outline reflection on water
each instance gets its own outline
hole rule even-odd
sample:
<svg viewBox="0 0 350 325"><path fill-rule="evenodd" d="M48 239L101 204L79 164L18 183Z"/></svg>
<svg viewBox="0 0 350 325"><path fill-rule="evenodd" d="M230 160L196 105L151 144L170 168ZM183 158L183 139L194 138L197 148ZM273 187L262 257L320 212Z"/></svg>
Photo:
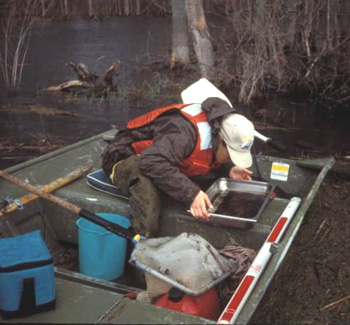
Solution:
<svg viewBox="0 0 350 325"><path fill-rule="evenodd" d="M164 17L148 17L132 18L123 17L109 20L96 21L92 20L81 21L49 22L33 29L25 70L23 76L23 83L25 91L34 92L51 85L61 83L75 77L74 73L64 64L69 61L85 63L94 72L101 74L117 59L123 63L118 72L122 81L129 82L127 77L131 72L131 66L137 58L144 60L150 56L153 60L155 56L166 58L171 44L171 19Z"/></svg>
<svg viewBox="0 0 350 325"><path fill-rule="evenodd" d="M114 77L114 81L121 91L133 83L133 70L135 62L147 62L166 58L171 47L171 19L167 17L150 17L130 18L120 17L112 20L94 21L49 22L42 26L36 26L33 31L22 81L23 86L17 96L12 98L5 98L5 88L1 77L0 80L0 141L8 147L29 143L35 145L40 142L68 144L94 135L109 129L113 126L118 127L125 125L126 121L153 107L135 107L126 100L119 101L115 98L111 101L96 98L80 100L74 99L68 101L64 94L44 94L40 91L46 87L59 84L76 78L74 72L64 64L69 61L84 63L89 67L90 71L100 76L104 76L104 72L117 58L121 63ZM16 150L0 152L2 160L0 164L7 166L23 161L23 157L16 160L10 158L16 155ZM40 112L31 109L35 104L48 110ZM54 110L65 111L69 114L53 114Z"/></svg>
<svg viewBox="0 0 350 325"><path fill-rule="evenodd" d="M140 106L127 96L106 100L96 98L79 100L73 98L68 100L65 94L59 93L53 94L40 92L44 88L77 78L74 72L64 64L69 61L84 63L97 75L103 76L105 70L117 59L122 63L117 70L114 79L121 92L136 82L148 81L136 73L137 62L146 63L161 59L164 63L170 54L171 44L171 17L119 17L109 20L97 21L91 20L85 21L49 22L42 26L36 26L33 31L25 69L23 76L23 87L17 97L5 98L5 88L0 77L0 168L16 164L46 151L21 151L24 145L39 146L46 144L57 146L69 144L102 132L114 126L118 128L125 125L128 120L158 106L170 104L168 98L163 102L157 98L158 102L150 100L150 105ZM258 130L263 130L264 134L288 144L290 149L287 155L294 156L305 156L350 155L350 138L348 130L348 117L332 121L323 117L315 119L307 104L294 103L285 99L280 100L254 104L248 107L241 107L240 112L253 120ZM276 156L280 154L257 141L256 151Z"/></svg>

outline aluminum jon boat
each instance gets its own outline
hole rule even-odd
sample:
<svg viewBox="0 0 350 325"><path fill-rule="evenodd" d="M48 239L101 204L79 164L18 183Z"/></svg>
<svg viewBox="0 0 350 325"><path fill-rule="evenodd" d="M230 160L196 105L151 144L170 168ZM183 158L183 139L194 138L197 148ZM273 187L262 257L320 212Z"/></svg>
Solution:
<svg viewBox="0 0 350 325"><path fill-rule="evenodd" d="M247 227L238 227L227 224L227 220L223 223L199 221L191 217L184 207L169 199L161 212L159 237L168 236L176 236L184 232L189 232L200 235L219 250L234 240L242 246L255 249L258 254L243 280L227 305L222 309L220 317L215 321L170 310L127 298L125 293L142 291L138 283L138 273L130 265L126 267L126 274L121 281L105 281L80 274L72 265L76 265L78 238L76 222L78 216L46 200L39 198L12 212L3 215L0 219L1 238L10 237L39 229L54 259L57 302L55 309L26 317L1 321L8 323L14 322L51 323L104 323L127 324L136 323L151 324L248 323L284 259L315 196L324 178L335 162L333 158L327 158L308 160L294 160L263 156L256 156L252 169L255 175L261 176L259 181L268 183L275 188L276 196L265 202L263 211L259 211L259 218ZM9 168L4 171L37 186L45 185L82 166L93 164L93 170L100 169L102 153L106 145L106 140L114 135L117 130L111 130L96 136ZM55 191L54 195L92 212L107 212L127 216L129 207L127 199L98 191L87 185L86 177L82 177ZM0 178L0 199L9 198L20 198L28 192ZM211 185L216 181L207 177L205 181Z"/></svg>

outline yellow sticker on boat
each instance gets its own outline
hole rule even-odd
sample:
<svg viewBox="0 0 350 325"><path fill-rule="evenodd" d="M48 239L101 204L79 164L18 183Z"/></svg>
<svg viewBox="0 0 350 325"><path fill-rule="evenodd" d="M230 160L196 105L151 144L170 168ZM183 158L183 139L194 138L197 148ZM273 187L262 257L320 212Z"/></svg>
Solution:
<svg viewBox="0 0 350 325"><path fill-rule="evenodd" d="M287 181L288 179L289 170L290 166L289 164L274 162L272 165L270 178L273 179L284 181Z"/></svg>

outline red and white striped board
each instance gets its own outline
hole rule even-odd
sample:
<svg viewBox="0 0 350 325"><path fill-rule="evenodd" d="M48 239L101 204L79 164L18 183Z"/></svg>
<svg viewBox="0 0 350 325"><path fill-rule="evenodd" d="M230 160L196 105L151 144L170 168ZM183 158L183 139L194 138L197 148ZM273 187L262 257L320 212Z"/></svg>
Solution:
<svg viewBox="0 0 350 325"><path fill-rule="evenodd" d="M282 238L301 202L300 197L293 197L290 201L267 238L252 264L225 308L218 320L218 324L234 324L239 314L257 282L264 270L268 262L272 255L271 250L272 244L277 244Z"/></svg>

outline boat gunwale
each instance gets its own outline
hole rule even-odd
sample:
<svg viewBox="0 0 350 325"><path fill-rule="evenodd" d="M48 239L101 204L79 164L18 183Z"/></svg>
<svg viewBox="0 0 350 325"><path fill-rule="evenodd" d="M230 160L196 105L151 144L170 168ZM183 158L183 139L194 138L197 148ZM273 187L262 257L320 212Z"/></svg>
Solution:
<svg viewBox="0 0 350 325"><path fill-rule="evenodd" d="M284 236L279 244L276 248L283 246L283 248L280 252L278 259L275 263L275 267L272 267L272 272L267 276L266 269L259 280L259 282L264 284L262 288L258 288L258 283L251 292L250 297L254 296L255 301L253 305L246 303L237 318L237 323L242 324L247 324L253 315L270 284L278 271L288 252L298 232L306 214L313 201L314 198L323 180L330 169L331 169L335 162L334 157L322 158L322 160L327 162L322 166L314 163L318 160L310 160L310 166L308 166L307 161L303 161L303 164L297 164L298 160L295 160L296 166L315 169L322 167L317 177L305 198L302 198L302 202L295 215ZM269 268L276 258L277 254L273 254L271 260L267 266ZM248 313L247 308L251 308ZM270 157L265 155L264 157ZM286 242L286 238L288 238Z"/></svg>
<svg viewBox="0 0 350 325"><path fill-rule="evenodd" d="M279 160L293 163L297 167L314 169L318 171L317 176L307 193L302 199L302 203L288 228L284 237L279 245L282 249L278 253L273 255L268 267L269 273L265 271L262 275L257 285L253 290L248 300L237 319L237 323L244 324L249 322L266 291L270 285L290 249L292 243L298 232L306 214L313 201L318 190L327 173L331 169L335 162L333 157L313 159L309 160L296 160L285 158L278 158L270 156L259 156L262 162ZM98 140L102 140L106 134L110 134L118 131L115 129L106 131L94 136L37 157L9 168L5 169L6 172L11 173L27 168L51 158L55 157ZM258 284L262 284L261 288Z"/></svg>

